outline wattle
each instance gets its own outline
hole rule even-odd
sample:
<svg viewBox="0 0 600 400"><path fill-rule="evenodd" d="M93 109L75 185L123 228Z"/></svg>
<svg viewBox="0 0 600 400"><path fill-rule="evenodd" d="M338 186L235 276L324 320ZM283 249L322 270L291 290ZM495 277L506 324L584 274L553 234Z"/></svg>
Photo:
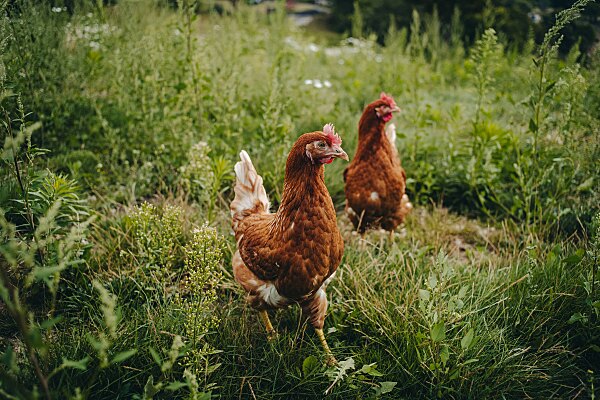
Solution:
<svg viewBox="0 0 600 400"><path fill-rule="evenodd" d="M390 112L389 114L384 115L383 118L384 122L387 122L391 120L393 116Z"/></svg>

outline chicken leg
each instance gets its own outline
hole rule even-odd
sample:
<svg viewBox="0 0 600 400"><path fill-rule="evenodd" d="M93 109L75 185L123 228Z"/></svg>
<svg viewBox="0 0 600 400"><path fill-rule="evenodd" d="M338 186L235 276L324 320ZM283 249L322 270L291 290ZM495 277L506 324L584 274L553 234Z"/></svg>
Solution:
<svg viewBox="0 0 600 400"><path fill-rule="evenodd" d="M337 361L330 349L324 335L324 333L322 329L315 329L315 331L318 337L325 352L326 356L326 364L329 366L337 365Z"/></svg>
<svg viewBox="0 0 600 400"><path fill-rule="evenodd" d="M267 332L267 336L269 340L273 340L276 336L276 332L272 324L271 323L270 319L266 310L260 310L259 313Z"/></svg>
<svg viewBox="0 0 600 400"><path fill-rule="evenodd" d="M327 308L327 298L324 290L330 280L327 280L319 290L315 294L312 298L300 304L304 313L308 318L310 322L313 326L326 355L326 363L330 366L337 364L337 361L328 345L323 332L324 321Z"/></svg>

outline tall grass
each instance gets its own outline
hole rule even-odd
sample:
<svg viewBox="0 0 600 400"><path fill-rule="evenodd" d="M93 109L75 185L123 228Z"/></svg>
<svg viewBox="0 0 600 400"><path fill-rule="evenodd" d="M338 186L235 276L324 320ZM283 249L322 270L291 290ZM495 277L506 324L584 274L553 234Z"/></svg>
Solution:
<svg viewBox="0 0 600 400"><path fill-rule="evenodd" d="M598 384L599 252L598 190L599 116L592 111L600 104L598 55L571 54L563 60L554 55L560 31L588 2L579 1L558 20L535 54L516 52L493 33L492 19L472 48L464 49L458 10L448 31L434 15L414 14L410 31L391 26L383 48L361 26L360 10L356 6L352 36L333 45L288 23L281 5L268 15L240 3L231 15L195 14L199 2L181 2L177 9L148 2L121 2L114 6L76 4L70 11L24 1L11 4L1 25L3 63L0 69L2 140L0 280L0 394L20 398L298 398L302 397L363 398L550 398L593 397ZM399 152L408 175L407 191L418 206L394 242L373 232L363 247L340 216L347 252L331 289L326 331L340 365L327 369L321 362L320 347L295 308L276 312L273 319L281 335L270 343L231 275L230 260L236 244L230 234L228 206L232 190L232 167L241 148L249 151L275 205L281 196L286 155L297 136L334 121L350 155L356 147L356 126L364 105L386 90L404 110L396 119ZM327 167L326 180L336 206L343 208L342 163Z"/></svg>

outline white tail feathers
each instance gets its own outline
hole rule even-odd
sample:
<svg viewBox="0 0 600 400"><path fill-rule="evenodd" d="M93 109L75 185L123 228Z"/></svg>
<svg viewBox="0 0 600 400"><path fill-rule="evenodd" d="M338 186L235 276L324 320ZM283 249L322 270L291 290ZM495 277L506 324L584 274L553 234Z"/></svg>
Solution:
<svg viewBox="0 0 600 400"><path fill-rule="evenodd" d="M261 212L268 212L270 207L267 195L263 185L263 180L254 167L250 158L247 152L243 150L240 153L241 161L237 162L234 168L236 176L236 183L234 188L235 196L230 205L231 214L233 219L233 229L236 230L239 223L244 218L252 213Z"/></svg>

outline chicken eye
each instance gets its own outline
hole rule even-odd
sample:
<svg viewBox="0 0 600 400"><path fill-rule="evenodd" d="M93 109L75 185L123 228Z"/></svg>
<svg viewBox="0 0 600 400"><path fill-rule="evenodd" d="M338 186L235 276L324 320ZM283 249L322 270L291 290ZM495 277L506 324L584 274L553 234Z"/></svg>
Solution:
<svg viewBox="0 0 600 400"><path fill-rule="evenodd" d="M326 148L326 146L325 142L321 141L317 143L317 146L322 149Z"/></svg>

